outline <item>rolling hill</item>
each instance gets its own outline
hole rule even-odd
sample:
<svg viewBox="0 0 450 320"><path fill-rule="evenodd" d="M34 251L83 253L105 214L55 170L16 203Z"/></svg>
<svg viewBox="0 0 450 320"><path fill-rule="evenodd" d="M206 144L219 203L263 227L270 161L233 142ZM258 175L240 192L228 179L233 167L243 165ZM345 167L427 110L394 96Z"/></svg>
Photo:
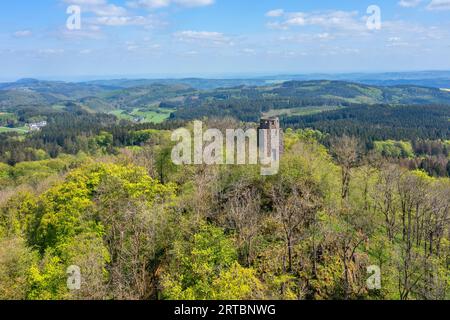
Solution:
<svg viewBox="0 0 450 320"><path fill-rule="evenodd" d="M301 108L308 108L328 110L337 107L346 107L354 105L373 105L380 104L403 105L450 105L450 92L436 88L409 85L379 86L343 81L317 80L307 81L290 81L261 85L243 85L202 90L197 89L187 84L187 82L203 82L205 87L208 80L188 79L183 83L178 83L168 80L164 83L151 82L155 80L117 80L77 83L43 81L31 79L24 79L16 82L0 84L0 110L9 111L24 107L31 108L63 106L69 102L75 103L86 110L108 113L117 110L124 110L130 112L136 109L154 108L160 106L166 110L175 110L171 118L186 120L208 116L233 116L245 121L253 121L270 110L287 109L296 109L295 114L303 114ZM232 80L224 80L223 84Z"/></svg>

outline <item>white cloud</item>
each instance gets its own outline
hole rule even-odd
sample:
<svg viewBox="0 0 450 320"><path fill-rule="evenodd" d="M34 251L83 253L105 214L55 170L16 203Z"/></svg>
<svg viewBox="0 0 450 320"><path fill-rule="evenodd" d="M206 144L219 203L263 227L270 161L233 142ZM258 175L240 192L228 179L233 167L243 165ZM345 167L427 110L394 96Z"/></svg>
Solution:
<svg viewBox="0 0 450 320"><path fill-rule="evenodd" d="M59 38L63 39L67 39L71 40L76 39L91 39L95 40L102 39L103 35L99 26L91 24L84 24L82 29L80 30L69 30L66 28L61 28L57 31L53 33L53 35Z"/></svg>
<svg viewBox="0 0 450 320"><path fill-rule="evenodd" d="M393 37L389 37L387 41L388 41L387 47L405 47L411 45L406 41L402 40L402 38L394 36Z"/></svg>
<svg viewBox="0 0 450 320"><path fill-rule="evenodd" d="M303 45L307 43L311 44L315 44L319 43L318 40L322 43L335 39L335 36L327 32L323 32L325 33L298 33L280 36L277 40L280 41L292 44L301 43Z"/></svg>
<svg viewBox="0 0 450 320"><path fill-rule="evenodd" d="M272 10L266 13L266 16L269 17L280 17L284 15L284 10L282 9L274 9L276 10Z"/></svg>
<svg viewBox="0 0 450 320"><path fill-rule="evenodd" d="M398 4L402 7L408 8L412 8L417 6L423 1L421 0L401 0Z"/></svg>
<svg viewBox="0 0 450 320"><path fill-rule="evenodd" d="M89 12L93 13L98 16L120 16L127 15L127 10L123 7L108 3L108 0L62 0L69 5L76 5L80 6L82 12Z"/></svg>
<svg viewBox="0 0 450 320"><path fill-rule="evenodd" d="M413 23L402 21L385 21L383 24L383 30L393 38L400 37L403 39L408 38L412 42L415 40L425 39L430 40L438 40L442 39L449 38L450 36L448 29L435 26L429 26Z"/></svg>
<svg viewBox="0 0 450 320"><path fill-rule="evenodd" d="M170 5L171 1L172 0L137 0L135 1L131 1L127 2L127 5L132 8L139 8L156 9L166 7Z"/></svg>
<svg viewBox="0 0 450 320"><path fill-rule="evenodd" d="M294 15L292 15L292 17L285 21L285 25L290 26L303 26L307 24L306 16L307 15L302 13L298 13Z"/></svg>
<svg viewBox="0 0 450 320"><path fill-rule="evenodd" d="M450 10L450 0L432 0L428 6L427 7L428 10Z"/></svg>
<svg viewBox="0 0 450 320"><path fill-rule="evenodd" d="M127 10L125 8L117 6L113 4L108 4L103 6L92 8L92 12L97 15L100 16L122 16L127 14Z"/></svg>
<svg viewBox="0 0 450 320"><path fill-rule="evenodd" d="M355 31L359 30L361 31L366 29L366 25L358 16L358 11L330 11L328 12L313 12L309 13L303 12L286 12L282 14L283 20L282 22L272 22L267 25L271 28L285 30L291 27L315 26L338 30L351 30Z"/></svg>
<svg viewBox="0 0 450 320"><path fill-rule="evenodd" d="M244 48L243 50L242 48L242 53L246 55L254 55L256 54L256 50L251 48Z"/></svg>
<svg viewBox="0 0 450 320"><path fill-rule="evenodd" d="M128 50L126 51L138 51L136 50L140 49L140 47L136 45L128 45L126 49Z"/></svg>
<svg viewBox="0 0 450 320"><path fill-rule="evenodd" d="M155 16L151 15L147 16L135 15L131 14L126 8L109 3L108 0L63 0L65 3L73 5L80 5L82 13L85 12L91 13L94 15L83 19L89 27L110 26L142 26L149 29L166 24ZM166 2L169 0L152 0L156 2Z"/></svg>
<svg viewBox="0 0 450 320"><path fill-rule="evenodd" d="M38 54L46 56L55 55L63 54L66 51L63 49L40 49L39 51L38 49Z"/></svg>
<svg viewBox="0 0 450 320"><path fill-rule="evenodd" d="M286 30L290 28L286 25L282 23L278 22L268 22L266 26L270 29Z"/></svg>
<svg viewBox="0 0 450 320"><path fill-rule="evenodd" d="M89 25L92 26L104 25L109 26L125 25L128 23L135 22L136 17L132 17L128 15L128 11L123 7L108 3L108 0L62 0L67 4L80 6L82 13L91 13L96 17L92 18L85 18Z"/></svg>
<svg viewBox="0 0 450 320"><path fill-rule="evenodd" d="M214 0L174 0L174 3L184 6L189 7L193 7L208 6L214 4Z"/></svg>
<svg viewBox="0 0 450 320"><path fill-rule="evenodd" d="M146 25L148 22L146 17L130 15L126 8L109 3L108 0L62 0L66 3L72 5L79 5L82 13L88 12L93 14L94 17L85 18L85 21L91 26L114 26L137 25Z"/></svg>
<svg viewBox="0 0 450 320"><path fill-rule="evenodd" d="M321 34L317 34L316 37L319 39L323 40L327 40L331 38L331 35L328 33L319 33Z"/></svg>
<svg viewBox="0 0 450 320"><path fill-rule="evenodd" d="M109 26L124 26L131 25L144 26L150 24L149 20L145 17L141 16L101 16L103 17L98 17L90 21L93 23L98 25Z"/></svg>
<svg viewBox="0 0 450 320"><path fill-rule="evenodd" d="M20 30L13 33L14 37L19 38L28 37L32 35L32 31L28 30Z"/></svg>
<svg viewBox="0 0 450 320"><path fill-rule="evenodd" d="M132 8L136 8L157 9L167 7L173 4L185 7L199 7L212 5L216 1L212 0L135 0L127 2L127 5Z"/></svg>
<svg viewBox="0 0 450 320"><path fill-rule="evenodd" d="M204 44L225 45L234 45L230 38L226 37L223 33L216 32L202 31L194 31L188 30L186 31L181 31L174 34L174 35L179 41L188 42L196 42Z"/></svg>
<svg viewBox="0 0 450 320"><path fill-rule="evenodd" d="M105 0L64 0L62 1L70 5L89 6L99 6L104 5L108 2Z"/></svg>
<svg viewBox="0 0 450 320"><path fill-rule="evenodd" d="M160 48L161 50L161 45L154 43L139 42L139 43L133 41L129 41L124 44L124 49L129 52L143 53L146 52L158 52Z"/></svg>

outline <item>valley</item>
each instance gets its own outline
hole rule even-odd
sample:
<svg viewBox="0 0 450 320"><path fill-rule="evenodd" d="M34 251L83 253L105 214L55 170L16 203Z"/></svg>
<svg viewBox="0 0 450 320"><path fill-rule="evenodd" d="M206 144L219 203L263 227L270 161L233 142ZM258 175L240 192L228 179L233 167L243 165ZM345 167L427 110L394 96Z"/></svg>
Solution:
<svg viewBox="0 0 450 320"><path fill-rule="evenodd" d="M265 80L244 81L195 79L159 82L152 80L113 80L71 83L26 79L0 85L0 298L15 299L189 300L230 299L330 300L335 299L371 300L448 299L450 190L450 90L412 85L378 86L338 80L273 81ZM261 118L268 118L283 129L282 148L277 170L267 177L258 165L190 164L176 165L173 159L173 131L183 128L190 134L200 119L203 129L249 129L258 127ZM366 267L380 266L383 289L372 290L366 286ZM77 266L84 277L79 290L67 290L67 266ZM189 135L195 144L202 145L202 141Z"/></svg>

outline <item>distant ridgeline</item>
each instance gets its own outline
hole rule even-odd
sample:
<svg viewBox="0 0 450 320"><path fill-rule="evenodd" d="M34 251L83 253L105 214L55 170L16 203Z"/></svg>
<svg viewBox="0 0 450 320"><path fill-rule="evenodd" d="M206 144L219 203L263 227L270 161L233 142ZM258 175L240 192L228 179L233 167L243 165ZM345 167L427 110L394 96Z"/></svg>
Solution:
<svg viewBox="0 0 450 320"><path fill-rule="evenodd" d="M212 93L205 93L194 101L188 100L172 114L171 119L191 120L206 117L234 117L244 121L257 122L262 115L280 116L282 128L312 128L334 135L356 135L367 141L390 139L450 139L449 121L450 117L450 93L440 89L409 86L379 87L332 81L311 81L307 82L288 82L267 87L230 89L219 89Z"/></svg>
<svg viewBox="0 0 450 320"><path fill-rule="evenodd" d="M402 106L377 105L371 106L367 106L361 105L338 110L330 111L304 116L281 117L282 126L297 129L310 128L338 136L345 134L349 135L356 136L365 141L389 140L387 139L402 140L431 139L431 140L442 139L446 140L450 139L450 105Z"/></svg>
<svg viewBox="0 0 450 320"><path fill-rule="evenodd" d="M146 135L139 136L136 132L149 129L162 130L174 130L193 120L234 118L240 121L258 123L261 118L279 118L282 128L304 129L309 128L320 131L330 136L352 135L361 139L369 149L374 147L374 142L386 140L450 140L450 92L442 89L405 85L385 87L338 81L291 81L267 84L267 82L246 83L233 87L215 87L219 82L213 82L208 86L204 80L186 79L179 83L167 81L160 83L144 80L124 80L77 83L54 82L26 79L15 83L0 84L0 161L11 163L36 159L35 150L43 150L53 158L62 153L75 154L80 151L88 152L92 146L92 140L106 132L112 136L108 151L118 147L140 145ZM220 83L225 86L234 84L231 80ZM27 131L36 131L25 135Z"/></svg>

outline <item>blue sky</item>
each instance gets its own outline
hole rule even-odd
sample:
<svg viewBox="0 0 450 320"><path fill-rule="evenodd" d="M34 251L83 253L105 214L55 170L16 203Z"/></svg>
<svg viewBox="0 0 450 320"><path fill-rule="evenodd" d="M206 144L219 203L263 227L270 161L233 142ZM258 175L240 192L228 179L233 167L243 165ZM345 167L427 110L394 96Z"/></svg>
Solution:
<svg viewBox="0 0 450 320"><path fill-rule="evenodd" d="M0 80L12 80L23 77L63 79L76 79L143 76L150 77L219 76L325 72L329 73L437 70L450 70L450 0L342 0L338 1L322 0L76 0L13 0L0 3ZM81 30L67 30L66 23L69 16L66 11L71 4L81 7ZM371 5L379 6L381 14L381 29L369 29L366 24L372 13L366 10Z"/></svg>

